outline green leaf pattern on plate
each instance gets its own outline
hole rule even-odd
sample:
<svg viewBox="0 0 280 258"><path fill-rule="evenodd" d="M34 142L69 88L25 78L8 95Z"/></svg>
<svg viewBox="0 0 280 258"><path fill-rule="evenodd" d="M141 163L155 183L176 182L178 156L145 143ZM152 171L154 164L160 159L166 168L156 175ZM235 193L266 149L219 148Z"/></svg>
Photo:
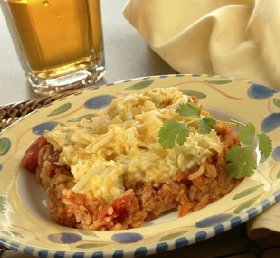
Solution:
<svg viewBox="0 0 280 258"><path fill-rule="evenodd" d="M280 178L280 172L279 170L277 177L279 180Z"/></svg>
<svg viewBox="0 0 280 258"><path fill-rule="evenodd" d="M76 246L77 248L82 249L88 249L92 248L99 247L107 245L108 244L102 243L83 243L85 244L80 244Z"/></svg>
<svg viewBox="0 0 280 258"><path fill-rule="evenodd" d="M224 79L220 79L222 80L206 80L206 82L213 84L226 84L232 82L232 80Z"/></svg>
<svg viewBox="0 0 280 258"><path fill-rule="evenodd" d="M66 103L55 109L48 115L48 117L53 116L55 116L65 112L70 109L71 109L72 105L73 104L69 102L67 103Z"/></svg>
<svg viewBox="0 0 280 258"><path fill-rule="evenodd" d="M280 108L280 99L273 99L273 101L274 105L275 105Z"/></svg>
<svg viewBox="0 0 280 258"><path fill-rule="evenodd" d="M67 121L68 122L79 122L83 119L87 119L88 121L90 119L95 115L91 114L88 114L78 117L72 119Z"/></svg>
<svg viewBox="0 0 280 258"><path fill-rule="evenodd" d="M79 233L81 233L82 235L94 237L96 238L100 238L99 237L97 234L90 230L84 230L80 229L79 231L78 229Z"/></svg>
<svg viewBox="0 0 280 258"><path fill-rule="evenodd" d="M126 88L126 90L138 90L146 88L153 83L153 80L144 80L130 86L131 87Z"/></svg>
<svg viewBox="0 0 280 258"><path fill-rule="evenodd" d="M172 233L165 236L159 239L159 241L164 241L171 240L182 235L186 233L188 231L177 231L179 232Z"/></svg>
<svg viewBox="0 0 280 258"><path fill-rule="evenodd" d="M199 99L203 99L206 98L206 95L202 92L194 90L180 90L182 91L184 95L193 96L194 96Z"/></svg>
<svg viewBox="0 0 280 258"><path fill-rule="evenodd" d="M2 156L6 154L9 150L11 147L11 143L10 139L6 137L2 137L1 139L0 137L0 156Z"/></svg>
<svg viewBox="0 0 280 258"><path fill-rule="evenodd" d="M261 196L259 195L243 203L237 207L234 211L234 213L239 213L243 211L243 210L248 208L252 206L252 204Z"/></svg>
<svg viewBox="0 0 280 258"><path fill-rule="evenodd" d="M247 189L239 193L234 195L233 198L233 200L239 199L248 195L254 192L262 186L264 185L256 185L258 186L254 186Z"/></svg>
<svg viewBox="0 0 280 258"><path fill-rule="evenodd" d="M4 196L0 196L0 213L4 214L6 211L8 207L8 201L6 197Z"/></svg>
<svg viewBox="0 0 280 258"><path fill-rule="evenodd" d="M22 234L18 232L14 231L0 231L0 232L8 237L9 237L24 238Z"/></svg>

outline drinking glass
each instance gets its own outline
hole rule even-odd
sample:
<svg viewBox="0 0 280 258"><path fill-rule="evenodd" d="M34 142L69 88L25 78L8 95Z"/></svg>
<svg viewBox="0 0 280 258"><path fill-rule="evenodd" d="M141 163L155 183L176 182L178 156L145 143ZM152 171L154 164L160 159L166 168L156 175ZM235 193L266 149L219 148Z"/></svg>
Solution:
<svg viewBox="0 0 280 258"><path fill-rule="evenodd" d="M100 0L0 0L1 5L9 31L13 40L20 62L25 72L27 80L36 93L43 95L52 95L56 93L85 86L91 85L98 81L103 75L105 70L100 4Z"/></svg>

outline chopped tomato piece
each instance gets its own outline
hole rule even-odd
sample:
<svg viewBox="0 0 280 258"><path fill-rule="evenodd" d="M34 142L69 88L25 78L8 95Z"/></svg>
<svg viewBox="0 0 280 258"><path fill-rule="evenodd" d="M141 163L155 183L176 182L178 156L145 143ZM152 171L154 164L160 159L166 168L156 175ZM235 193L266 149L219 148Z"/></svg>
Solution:
<svg viewBox="0 0 280 258"><path fill-rule="evenodd" d="M99 210L98 217L99 219L103 219L107 216L112 215L113 210L111 206L110 205L106 205L104 206Z"/></svg>
<svg viewBox="0 0 280 258"><path fill-rule="evenodd" d="M113 202L109 205L106 205L101 208L98 215L99 219L103 219L108 216L117 217L119 217L126 213L131 205L132 197L131 195L125 195L123 196L118 198L112 201Z"/></svg>
<svg viewBox="0 0 280 258"><path fill-rule="evenodd" d="M132 196L130 195L125 195L112 201L112 204L111 204L115 212L116 211L118 213L124 212L124 211L128 210L129 206L130 207L132 199Z"/></svg>
<svg viewBox="0 0 280 258"><path fill-rule="evenodd" d="M41 136L35 140L28 148L26 151L24 156L21 162L22 167L29 171L34 172L35 172L38 165L38 158L39 152L42 147L48 143L46 139L42 136Z"/></svg>

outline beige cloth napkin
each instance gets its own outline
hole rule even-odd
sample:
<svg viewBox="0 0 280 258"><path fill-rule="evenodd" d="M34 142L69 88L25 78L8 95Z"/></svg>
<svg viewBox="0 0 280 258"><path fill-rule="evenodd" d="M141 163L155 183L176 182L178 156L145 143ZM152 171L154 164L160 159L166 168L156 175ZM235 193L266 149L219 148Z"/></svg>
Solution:
<svg viewBox="0 0 280 258"><path fill-rule="evenodd" d="M252 80L275 88L280 90L280 0L275 0L129 0L124 9L124 14L130 23L135 27L150 46L157 53L172 67L177 71L183 73L203 73L227 75Z"/></svg>
<svg viewBox="0 0 280 258"><path fill-rule="evenodd" d="M156 52L172 67L177 71L183 73L200 73L219 74L252 80L275 88L280 90L280 0L152 0L129 0L124 8L124 15L131 24L136 28L152 49ZM253 238L261 237L271 231L280 232L280 202L272 207L247 224L249 235Z"/></svg>
<svg viewBox="0 0 280 258"><path fill-rule="evenodd" d="M276 203L267 210L253 219L247 222L247 229L249 237L253 239L258 239L264 237L265 237L271 233L278 232L279 235L280 233L280 203Z"/></svg>

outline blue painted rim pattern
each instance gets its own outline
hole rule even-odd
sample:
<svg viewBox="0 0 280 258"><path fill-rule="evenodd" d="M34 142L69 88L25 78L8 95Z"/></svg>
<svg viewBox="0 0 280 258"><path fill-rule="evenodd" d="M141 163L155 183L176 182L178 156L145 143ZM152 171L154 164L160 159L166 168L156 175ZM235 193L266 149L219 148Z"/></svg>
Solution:
<svg viewBox="0 0 280 258"><path fill-rule="evenodd" d="M179 237L169 241L159 242L149 246L140 247L133 251L128 251L119 249L115 250L110 253L104 252L102 250L98 251L90 252L91 251L84 252L80 251L78 252L74 252L58 250L53 251L44 249L40 249L32 246L24 245L20 243L12 241L10 242L6 239L0 237L0 242L6 247L13 250L23 253L27 255L31 255L41 257L69 258L72 257L92 257L96 258L113 257L119 258L124 256L137 257L145 255L164 252L168 250L172 250L184 247L198 242L218 235L225 231L231 230L233 228L247 221L253 217L259 214L270 206L279 201L280 201L280 191L277 191L268 199L263 200L259 205L253 208L250 208L238 216L236 216L223 223L220 223L203 231L198 230L194 236L190 238L183 237Z"/></svg>
<svg viewBox="0 0 280 258"><path fill-rule="evenodd" d="M0 238L0 243L4 245L6 248L21 252L27 255L31 255L41 257L69 258L71 257L84 258L88 257L97 258L111 257L115 258L128 257L135 257L144 256L150 254L161 253L170 250L181 248L218 235L235 227L245 222L259 214L275 203L280 201L280 191L276 191L269 199L265 199L255 207L248 209L237 216L230 218L226 221L213 226L209 227L202 231L199 227L193 237L187 238L181 236L171 240L155 243L148 246L137 247L135 250L129 251L120 249L111 251L111 252L101 250L92 252L88 251L83 252L79 251L50 250L42 249L28 245L21 244L20 242L10 241L4 238ZM144 80L156 78L164 79L170 77L180 77L189 76L198 77L202 76L213 77L218 75L192 74L171 74L167 75L152 76L121 81L111 83L101 86L111 86L120 83L125 83L137 80ZM95 88L85 88L80 91L89 90L94 90L99 88L93 87ZM27 115L28 116L38 111L36 110ZM220 78L226 78L231 79L228 77L220 76ZM248 79L247 83L252 83ZM48 107L52 105L52 102ZM76 96L81 94L73 95ZM22 119L21 117L18 122Z"/></svg>

